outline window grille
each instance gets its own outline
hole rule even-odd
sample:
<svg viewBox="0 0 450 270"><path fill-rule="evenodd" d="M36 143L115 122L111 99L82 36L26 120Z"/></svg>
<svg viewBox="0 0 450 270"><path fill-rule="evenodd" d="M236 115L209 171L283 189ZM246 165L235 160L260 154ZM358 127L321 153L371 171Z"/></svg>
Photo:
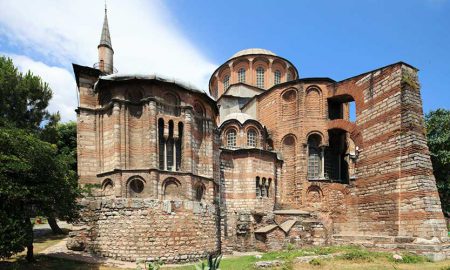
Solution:
<svg viewBox="0 0 450 270"><path fill-rule="evenodd" d="M229 86L229 79L230 79L229 75L225 75L223 81L223 87L225 89L223 89L225 93L226 90Z"/></svg>
<svg viewBox="0 0 450 270"><path fill-rule="evenodd" d="M281 82L281 72L278 70L277 69L274 73L274 82L275 86L276 84L280 84Z"/></svg>
<svg viewBox="0 0 450 270"><path fill-rule="evenodd" d="M229 132L228 130L227 137L227 146L230 147L236 147L236 131L234 130L230 130Z"/></svg>
<svg viewBox="0 0 450 270"><path fill-rule="evenodd" d="M244 68L240 68L242 69L239 69L238 74L238 82L241 83L245 83L246 79L246 72Z"/></svg>
<svg viewBox="0 0 450 270"><path fill-rule="evenodd" d="M247 146L250 147L255 147L257 146L257 142L256 138L257 136L256 132L252 129L248 131L247 136Z"/></svg>
<svg viewBox="0 0 450 270"><path fill-rule="evenodd" d="M308 179L317 179L321 178L322 162L321 151L319 147L320 141L320 139L316 137L318 136L316 135L312 135L312 136L308 138Z"/></svg>
<svg viewBox="0 0 450 270"><path fill-rule="evenodd" d="M264 88L264 68L260 67L259 67L256 69L257 81L256 83L258 88Z"/></svg>

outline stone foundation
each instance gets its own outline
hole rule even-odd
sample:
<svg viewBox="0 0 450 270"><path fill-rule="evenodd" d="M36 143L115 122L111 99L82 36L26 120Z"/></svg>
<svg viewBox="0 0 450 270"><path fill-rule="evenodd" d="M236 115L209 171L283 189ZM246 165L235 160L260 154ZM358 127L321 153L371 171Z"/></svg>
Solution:
<svg viewBox="0 0 450 270"><path fill-rule="evenodd" d="M151 199L104 199L85 199L81 202L84 207L83 216L89 228L87 249L92 252L107 257L128 261L134 261L143 259L151 261L160 260L166 263L176 263L192 261L196 261L207 256L208 253L217 252L218 243L216 227L216 210L214 205L188 201L162 201Z"/></svg>

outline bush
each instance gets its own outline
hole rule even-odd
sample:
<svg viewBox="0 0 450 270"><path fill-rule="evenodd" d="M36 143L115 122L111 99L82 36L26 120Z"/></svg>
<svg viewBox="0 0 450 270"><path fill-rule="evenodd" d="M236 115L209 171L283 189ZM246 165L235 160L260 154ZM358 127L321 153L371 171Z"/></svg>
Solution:
<svg viewBox="0 0 450 270"><path fill-rule="evenodd" d="M354 249L356 250L351 250L347 252L340 256L339 257L340 259L352 261L357 261L372 262L373 260L373 254L370 252L366 250L362 250Z"/></svg>
<svg viewBox="0 0 450 270"><path fill-rule="evenodd" d="M161 261L151 262L141 261L137 261L137 265L136 270L159 270L163 264Z"/></svg>
<svg viewBox="0 0 450 270"><path fill-rule="evenodd" d="M389 257L389 260L392 261L399 263L404 263L413 264L426 262L430 262L430 261L427 257L413 253L409 252L406 252L401 254L402 260L396 260L392 258L394 257Z"/></svg>
<svg viewBox="0 0 450 270"><path fill-rule="evenodd" d="M314 258L316 259L313 259L308 263L314 266L318 266L322 265L322 262L318 259Z"/></svg>

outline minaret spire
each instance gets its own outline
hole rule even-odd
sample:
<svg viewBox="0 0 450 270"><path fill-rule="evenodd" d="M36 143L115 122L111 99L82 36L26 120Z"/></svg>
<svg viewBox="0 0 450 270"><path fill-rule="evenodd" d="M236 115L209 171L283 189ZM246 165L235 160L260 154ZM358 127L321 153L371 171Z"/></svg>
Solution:
<svg viewBox="0 0 450 270"><path fill-rule="evenodd" d="M98 46L99 64L98 66L101 71L107 74L109 74L113 73L114 68L113 67L113 56L114 52L112 46L109 28L107 15L107 11L106 0L105 2L105 12L103 26L99 45Z"/></svg>

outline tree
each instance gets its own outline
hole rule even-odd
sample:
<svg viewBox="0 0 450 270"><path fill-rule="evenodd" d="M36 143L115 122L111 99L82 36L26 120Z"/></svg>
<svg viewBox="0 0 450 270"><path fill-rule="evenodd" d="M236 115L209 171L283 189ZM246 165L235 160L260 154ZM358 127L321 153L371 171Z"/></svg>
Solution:
<svg viewBox="0 0 450 270"><path fill-rule="evenodd" d="M57 157L62 160L64 160L67 165L67 173L74 183L72 185L77 186L77 179L76 175L77 167L77 158L76 147L77 143L76 132L76 123L72 121L65 123L59 123L59 115L53 115L48 123L42 131L40 136L43 140L57 146ZM54 234L62 234L63 232L57 224L56 218L68 220L64 216L65 213L72 211L70 203L66 209L63 204L60 204L59 211L50 212L50 213L47 217L48 222ZM77 193L69 195L69 201L75 200L74 195L79 194ZM67 195L66 193L64 200L68 199Z"/></svg>
<svg viewBox="0 0 450 270"><path fill-rule="evenodd" d="M450 110L442 109L437 109L437 110L429 112L425 117L427 132L428 145L430 150L432 164L437 186L440 196L442 206L446 215L450 215Z"/></svg>
<svg viewBox="0 0 450 270"><path fill-rule="evenodd" d="M52 96L52 92L47 83L43 82L40 77L34 75L30 72L23 74L15 67L11 59L0 55L0 126L13 126L29 130L38 130L43 121L48 120L50 116L47 110L47 106Z"/></svg>
<svg viewBox="0 0 450 270"><path fill-rule="evenodd" d="M1 235L12 238L12 242L0 242L0 256L6 257L27 247L27 257L28 261L33 261L33 234L30 219L32 213L49 216L53 212L66 219L71 219L76 217L78 207L75 198L79 195L74 176L67 173L69 163L58 155L56 146L42 141L34 135L18 129L12 129L2 128L0 132L0 199L2 203L1 211L2 223L0 230Z"/></svg>
<svg viewBox="0 0 450 270"><path fill-rule="evenodd" d="M49 114L47 108L52 92L48 85L30 72L23 74L18 71L11 59L0 56L0 258L8 257L22 250L27 246L27 260L33 260L33 233L30 219L31 215L43 215L49 217L51 228L57 230L56 217L69 221L77 217L78 207L75 199L81 195L77 185L76 166L76 129L74 123L67 124L59 124L59 114Z"/></svg>

